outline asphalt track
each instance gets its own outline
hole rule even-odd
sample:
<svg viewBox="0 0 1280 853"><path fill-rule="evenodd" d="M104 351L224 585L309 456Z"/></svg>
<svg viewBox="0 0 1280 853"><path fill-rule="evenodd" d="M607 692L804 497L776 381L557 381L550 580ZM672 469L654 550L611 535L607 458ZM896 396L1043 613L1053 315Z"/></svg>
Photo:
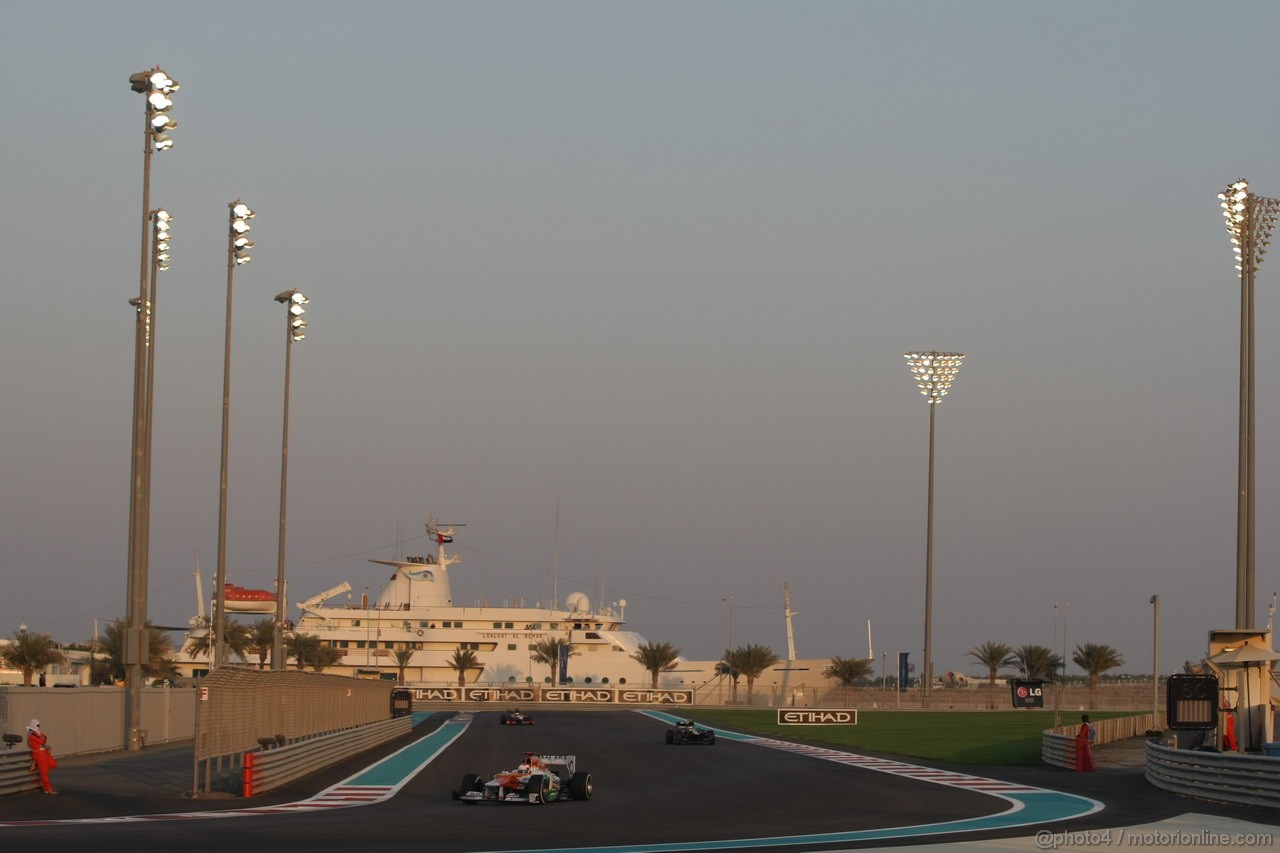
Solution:
<svg viewBox="0 0 1280 853"><path fill-rule="evenodd" d="M716 746L667 746L664 716L624 712L538 711L535 726L500 727L497 712L423 719L411 735L280 791L252 799L185 799L192 778L190 749L123 754L86 762L69 759L54 773L60 796L23 795L0 798L0 844L6 850L137 850L408 851L439 852L580 850L649 853L680 850L851 850L925 843L966 850L1092 849L1123 844L1127 826L1181 827L1185 834L1163 837L1189 850L1197 827L1269 833L1268 843L1252 849L1280 849L1280 811L1216 805L1169 795L1147 784L1139 768L1076 775L1056 768L954 768L875 755L856 755L795 742L741 735L721 729ZM536 806L521 804L462 804L449 796L465 772L486 774L515 765L525 750L574 754L596 782L593 800ZM1128 836L1136 846L1163 838L1149 833ZM1054 833L1038 846L1033 840L1038 831Z"/></svg>

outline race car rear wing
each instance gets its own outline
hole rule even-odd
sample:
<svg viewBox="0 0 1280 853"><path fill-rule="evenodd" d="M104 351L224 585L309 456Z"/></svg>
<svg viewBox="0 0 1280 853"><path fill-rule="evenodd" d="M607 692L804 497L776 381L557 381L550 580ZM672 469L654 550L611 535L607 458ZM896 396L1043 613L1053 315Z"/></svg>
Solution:
<svg viewBox="0 0 1280 853"><path fill-rule="evenodd" d="M572 755L554 755L540 754L539 757L549 769L555 770L561 767L565 768L571 777L576 771L576 756Z"/></svg>

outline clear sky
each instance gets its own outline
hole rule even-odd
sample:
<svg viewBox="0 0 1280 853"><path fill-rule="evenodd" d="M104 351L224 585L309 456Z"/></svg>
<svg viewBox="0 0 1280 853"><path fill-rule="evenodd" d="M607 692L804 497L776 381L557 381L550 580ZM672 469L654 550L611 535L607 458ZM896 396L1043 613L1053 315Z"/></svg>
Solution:
<svg viewBox="0 0 1280 853"><path fill-rule="evenodd" d="M987 641L1048 645L1113 644L1134 674L1152 669L1153 593L1161 596L1162 670L1204 655L1208 630L1234 623L1239 291L1216 193L1241 175L1262 195L1280 196L1276 65L1280 5L1270 2L241 2L0 2L0 65L4 96L0 406L0 634L25 625L71 642L125 612L134 321L127 300L138 292L144 106L126 78L157 63L176 79L174 148L153 157L152 203L173 213L173 260L157 298L150 618L180 626L193 614L196 555L207 587L216 566L228 203L239 197L255 209L253 262L237 271L233 323L227 565L231 582L269 588L275 579L285 343L277 293L296 287L311 297L309 338L293 348L287 567L294 601L345 580L376 593L388 573L366 559L425 552L424 516L461 523L455 599L546 601L553 590L626 601L629 626L701 659L750 641L786 652L782 584L791 587L800 657L865 656L868 618L877 655L922 651L929 412L903 361L908 349L956 350L969 356L937 418L933 638L936 670L979 671L963 653ZM1258 624L1279 584L1274 523L1280 482L1278 257L1258 274Z"/></svg>

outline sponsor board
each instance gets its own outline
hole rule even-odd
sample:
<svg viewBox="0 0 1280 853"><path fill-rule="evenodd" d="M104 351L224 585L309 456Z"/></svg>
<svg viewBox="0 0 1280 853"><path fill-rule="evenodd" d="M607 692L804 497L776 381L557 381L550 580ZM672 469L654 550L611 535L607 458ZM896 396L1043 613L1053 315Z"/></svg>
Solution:
<svg viewBox="0 0 1280 853"><path fill-rule="evenodd" d="M596 689L586 688L552 688L541 690L541 697L539 701L563 703L603 704L613 702L613 691L605 688Z"/></svg>
<svg viewBox="0 0 1280 853"><path fill-rule="evenodd" d="M534 687L441 687L411 687L414 700L428 702L498 702L516 704L549 703L578 704L656 704L693 705L693 690L674 690L626 688L586 688L568 687L556 688Z"/></svg>
<svg viewBox="0 0 1280 853"><path fill-rule="evenodd" d="M668 704L691 705L693 701L693 692L688 690L623 689L617 691L617 702L621 704Z"/></svg>
<svg viewBox="0 0 1280 853"><path fill-rule="evenodd" d="M1043 679L1015 679L1010 682L1013 708L1044 708L1044 702Z"/></svg>
<svg viewBox="0 0 1280 853"><path fill-rule="evenodd" d="M857 709L777 709L777 725L857 725Z"/></svg>

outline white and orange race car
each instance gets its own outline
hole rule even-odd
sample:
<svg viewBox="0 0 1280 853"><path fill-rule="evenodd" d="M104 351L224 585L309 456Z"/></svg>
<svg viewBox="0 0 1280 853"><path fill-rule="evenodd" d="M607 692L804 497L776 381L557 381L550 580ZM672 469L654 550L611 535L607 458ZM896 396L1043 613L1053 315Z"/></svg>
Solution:
<svg viewBox="0 0 1280 853"><path fill-rule="evenodd" d="M593 781L590 773L576 770L576 757L571 755L541 755L535 752L525 752L523 761L513 770L497 772L487 783L477 774L469 773L464 776L458 790L453 791L453 799L470 804L482 802L515 802L539 804L569 800L589 800L593 792Z"/></svg>

